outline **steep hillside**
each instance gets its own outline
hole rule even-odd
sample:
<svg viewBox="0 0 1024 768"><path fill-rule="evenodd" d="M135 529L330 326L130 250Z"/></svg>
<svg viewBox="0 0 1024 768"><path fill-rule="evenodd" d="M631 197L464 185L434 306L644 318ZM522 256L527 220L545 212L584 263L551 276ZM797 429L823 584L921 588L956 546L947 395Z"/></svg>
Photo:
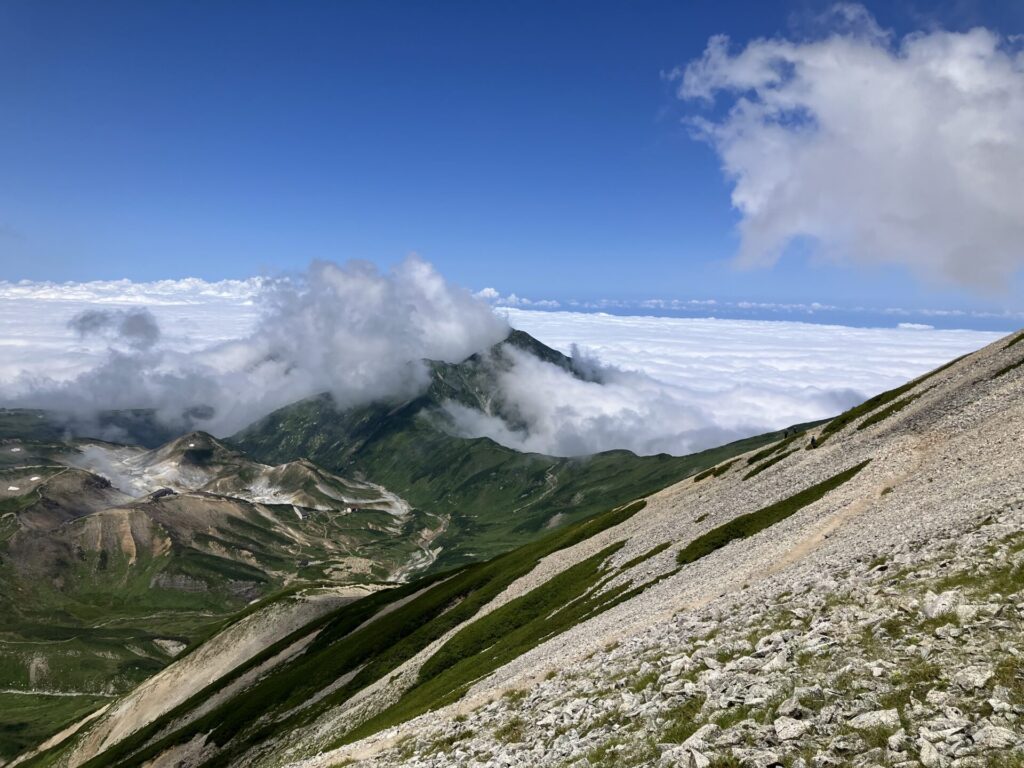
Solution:
<svg viewBox="0 0 1024 768"><path fill-rule="evenodd" d="M189 697L104 749L91 734L113 732L124 717L108 713L24 765L153 766L408 766L1019 765L1024 693L1019 637L1024 626L1024 491L1024 333L955 362L810 431L731 459L637 502L560 529L504 556L370 595L310 622L216 682L188 680Z"/></svg>

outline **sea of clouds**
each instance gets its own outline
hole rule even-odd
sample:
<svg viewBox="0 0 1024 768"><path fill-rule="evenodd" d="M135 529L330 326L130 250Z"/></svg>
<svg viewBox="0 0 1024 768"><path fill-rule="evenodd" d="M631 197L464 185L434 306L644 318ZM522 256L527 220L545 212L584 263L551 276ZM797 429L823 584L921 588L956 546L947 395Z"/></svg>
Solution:
<svg viewBox="0 0 1024 768"><path fill-rule="evenodd" d="M430 264L412 256L389 273L362 262L313 264L306 274L278 280L55 283L0 283L0 406L46 407L85 417L108 408L154 408L167 424L228 435L276 408L327 390L341 406L414 396L428 383L424 358L456 362L501 340L513 326L574 357L577 367L590 373L587 381L527 355L514 355L514 365L499 374L499 399L528 426L516 430L496 416L449 405L450 422L463 435L489 437L516 449L574 456L613 448L682 454L736 438L825 417L1000 337L998 333L910 326L858 328L797 322L629 316L498 307L447 282Z"/></svg>

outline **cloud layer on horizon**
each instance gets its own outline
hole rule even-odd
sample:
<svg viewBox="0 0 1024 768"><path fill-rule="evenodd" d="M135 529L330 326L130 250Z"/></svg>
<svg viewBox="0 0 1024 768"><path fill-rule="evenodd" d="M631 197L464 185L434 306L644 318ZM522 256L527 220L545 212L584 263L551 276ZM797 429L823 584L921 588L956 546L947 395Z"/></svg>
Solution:
<svg viewBox="0 0 1024 768"><path fill-rule="evenodd" d="M138 307L145 290L134 284L47 285L39 292L26 283L17 284L19 298L0 300L0 317L13 334L0 340L4 361L0 366L0 400L12 405L60 410L84 419L104 409L152 408L167 425L185 429L196 426L221 435L230 434L275 409L321 392L330 392L341 408L375 400L411 397L425 387L430 377L424 359L457 361L506 337L508 325L468 292L449 285L430 264L411 256L386 275L367 262L315 262L304 276L262 281L254 293L216 290L195 280L182 282L182 299L175 304L169 283L158 284L153 310ZM194 425L186 415L200 406L212 410L212 417ZM113 308L117 290L122 290L130 309ZM63 318L64 336L52 326L57 318ZM101 309L86 297L102 296ZM196 335L179 327L184 320ZM54 296L63 293L74 298L64 301Z"/></svg>
<svg viewBox="0 0 1024 768"><path fill-rule="evenodd" d="M392 275L381 275L367 265L320 265L298 285L239 281L226 285L183 280L179 286L114 283L0 285L0 405L27 404L83 410L98 407L161 407L169 420L196 404L214 405L217 418L199 426L224 435L280 405L327 389L349 404L384 395L406 396L423 385L420 357L458 360L504 336L506 322L571 355L595 372L602 384L580 381L553 367L522 356L501 378L501 396L525 418L530 430L520 433L499 420L452 406L448 411L464 434L490 437L513 448L568 455L622 447L641 453L685 453L738 437L831 415L858 400L893 386L1002 335L975 331L943 331L920 327L866 329L793 322L622 316L504 309L496 311L446 283L428 264L414 259ZM132 345L118 334L120 320L146 312L159 327L151 346ZM84 315L97 321L101 334L78 335L69 323Z"/></svg>
<svg viewBox="0 0 1024 768"><path fill-rule="evenodd" d="M814 251L838 260L907 266L921 278L948 280L983 292L998 292L1024 265L1024 197L1019 190L1024 173L1024 57L1021 41L981 27L962 33L942 31L918 32L896 40L860 4L840 3L831 11L826 35L812 40L756 39L737 49L725 35L712 36L702 57L669 74L678 82L678 95L696 108L724 96L725 114L695 114L689 121L697 136L711 143L732 186L732 203L741 215L739 263L746 265L772 264L791 245L808 242Z"/></svg>

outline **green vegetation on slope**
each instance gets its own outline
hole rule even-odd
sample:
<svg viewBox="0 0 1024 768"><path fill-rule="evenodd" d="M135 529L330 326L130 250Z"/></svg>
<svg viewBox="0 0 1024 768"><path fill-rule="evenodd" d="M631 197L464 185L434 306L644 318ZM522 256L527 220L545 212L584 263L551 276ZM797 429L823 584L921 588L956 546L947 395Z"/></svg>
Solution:
<svg viewBox="0 0 1024 768"><path fill-rule="evenodd" d="M262 680L223 705L181 727L171 728L181 717L206 702L213 691L209 687L172 712L160 718L125 741L86 763L87 767L139 765L169 747L206 732L223 750L204 765L232 766L247 749L275 740L313 721L318 716L389 673L437 639L468 620L518 578L529 572L544 556L576 544L626 520L645 506L641 501L562 528L534 542L488 562L476 564L402 587L402 594L413 599L365 626L359 627L397 597L394 590L380 592L346 606L317 623L320 633L303 655L275 669ZM348 673L353 676L346 684L314 702L314 697ZM150 744L155 734L166 731L167 735Z"/></svg>
<svg viewBox="0 0 1024 768"><path fill-rule="evenodd" d="M849 469L783 500L751 513L737 517L697 538L677 554L677 562L681 565L689 564L725 546L735 540L749 537L791 516L803 508L820 499L849 480L861 471L871 460L867 460Z"/></svg>
<svg viewBox="0 0 1024 768"><path fill-rule="evenodd" d="M747 480L759 474L775 464L779 463L786 458L800 449L792 449L771 458L756 466L745 474L742 479Z"/></svg>
<svg viewBox="0 0 1024 768"><path fill-rule="evenodd" d="M353 741L459 699L471 684L545 640L571 627L599 608L599 601L612 600L626 588L621 586L611 596L587 594L606 572L605 561L624 545L618 542L558 574L540 587L500 607L461 630L424 663L414 687L405 693L397 704L346 735L343 742Z"/></svg>
<svg viewBox="0 0 1024 768"><path fill-rule="evenodd" d="M627 451L611 451L586 457L564 458L518 452L485 438L465 438L451 434L452 425L444 419L442 404L450 400L472 407L483 407L498 390L492 366L502 367L500 352L497 362L481 354L459 364L432 363L432 384L425 395L403 404L378 404L340 411L328 396L313 398L276 411L232 438L233 443L261 461L275 464L305 458L345 475L361 475L402 496L416 508L449 518L449 526L436 543L444 548L433 568L441 570L489 558L533 540L547 528L572 523L614 505L644 496L786 435L780 432L751 438L688 456L639 456ZM570 359L517 331L508 343L569 370ZM507 417L515 427L514 414Z"/></svg>
<svg viewBox="0 0 1024 768"><path fill-rule="evenodd" d="M753 465L773 455L785 450L791 444L805 433L805 430L800 430L778 442L748 457L746 462L748 466Z"/></svg>
<svg viewBox="0 0 1024 768"><path fill-rule="evenodd" d="M899 412L908 406L927 392L930 388L917 393L909 395L892 403L884 408L871 415L857 426L858 431L866 429L878 423Z"/></svg>
<svg viewBox="0 0 1024 768"><path fill-rule="evenodd" d="M1006 366L998 370L993 376L993 378L997 378L1002 376L1023 365L1024 365L1024 357L1020 360Z"/></svg>
<svg viewBox="0 0 1024 768"><path fill-rule="evenodd" d="M0 692L0 710L4 717L0 721L0 763L38 745L51 735L67 727L109 701L109 698L82 696L58 696L38 694L21 694Z"/></svg>
<svg viewBox="0 0 1024 768"><path fill-rule="evenodd" d="M964 355L945 364L922 376L898 387L875 396L837 416L828 423L817 438L817 446L821 445L833 434L841 430L845 427L879 408L892 402L922 383L953 366L968 355Z"/></svg>
<svg viewBox="0 0 1024 768"><path fill-rule="evenodd" d="M460 699L475 682L549 639L639 594L656 583L677 573L678 569L660 575L637 586L627 580L612 588L607 588L607 582L662 548L656 547L644 556L614 569L607 567L607 560L624 545L618 542L563 571L526 594L516 598L462 629L422 665L416 684L396 704L339 739L337 744L349 743Z"/></svg>
<svg viewBox="0 0 1024 768"><path fill-rule="evenodd" d="M697 474L694 478L694 482L699 482L711 477L718 477L726 472L736 463L737 459L732 459Z"/></svg>

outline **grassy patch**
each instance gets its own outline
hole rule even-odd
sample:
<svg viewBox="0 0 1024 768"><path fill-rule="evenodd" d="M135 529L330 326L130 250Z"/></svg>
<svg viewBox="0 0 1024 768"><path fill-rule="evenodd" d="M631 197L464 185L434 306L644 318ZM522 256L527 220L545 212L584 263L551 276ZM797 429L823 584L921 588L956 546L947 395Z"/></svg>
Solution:
<svg viewBox="0 0 1024 768"><path fill-rule="evenodd" d="M654 547L641 555L630 560L620 566L619 571L622 572L630 569L663 552L671 546L671 542L665 542Z"/></svg>
<svg viewBox="0 0 1024 768"><path fill-rule="evenodd" d="M986 758L988 768L1024 768L1024 752L1018 749L988 756Z"/></svg>
<svg viewBox="0 0 1024 768"><path fill-rule="evenodd" d="M505 743L520 743L525 740L527 729L527 725L524 719L518 716L514 716L494 731L494 737L499 741Z"/></svg>
<svg viewBox="0 0 1024 768"><path fill-rule="evenodd" d="M722 730L726 730L741 722L751 718L754 711L752 707L740 705L741 706L730 707L718 713L715 718L715 722Z"/></svg>
<svg viewBox="0 0 1024 768"><path fill-rule="evenodd" d="M660 676L658 672L653 670L637 678L628 688L634 693L638 693L654 685L658 680Z"/></svg>
<svg viewBox="0 0 1024 768"><path fill-rule="evenodd" d="M594 768L632 768L636 766L652 765L656 761L660 754L657 744L652 738L641 738L631 733L628 738L622 735L616 736L589 751L586 756L587 763Z"/></svg>
<svg viewBox="0 0 1024 768"><path fill-rule="evenodd" d="M1013 703L1019 706L1024 703L1024 661L1007 653L995 666L992 683L994 685L1000 685L1008 689L1013 699Z"/></svg>
<svg viewBox="0 0 1024 768"><path fill-rule="evenodd" d="M673 744L681 744L700 728L699 717L705 700L703 696L697 696L669 710L665 714L667 724L661 736L661 741Z"/></svg>
<svg viewBox="0 0 1024 768"><path fill-rule="evenodd" d="M726 472L736 463L737 459L732 459L732 460L724 462L718 465L698 474L694 478L694 482L699 482L710 477L718 477Z"/></svg>
<svg viewBox="0 0 1024 768"><path fill-rule="evenodd" d="M879 696L879 707L885 709L896 709L905 728L910 730L906 712L912 699L923 700L928 691L942 684L941 669L937 664L916 657L903 664L893 673L891 680L892 688Z"/></svg>
<svg viewBox="0 0 1024 768"><path fill-rule="evenodd" d="M35 746L109 701L108 697L74 696L52 696L29 694L0 693L0 760L9 759Z"/></svg>
<svg viewBox="0 0 1024 768"><path fill-rule="evenodd" d="M1003 349L1008 349L1023 341L1024 341L1024 330L1015 335L1006 345Z"/></svg>
<svg viewBox="0 0 1024 768"><path fill-rule="evenodd" d="M936 591L940 592L952 589L961 589L976 597L982 597L996 593L1003 595L1013 594L1024 588L1024 567L1010 562L1004 562L995 566L983 565L976 570L964 571L950 575L937 582L935 586Z"/></svg>
<svg viewBox="0 0 1024 768"><path fill-rule="evenodd" d="M826 425L817 439L818 446L825 442L831 435L880 408L891 403L934 376L944 371L963 359L965 355L953 360L918 378L898 387L875 396L835 417Z"/></svg>
<svg viewBox="0 0 1024 768"><path fill-rule="evenodd" d="M1000 369L994 374L992 378L998 378L1010 372L1023 365L1024 365L1024 357L1022 359L1014 363L1008 365Z"/></svg>
<svg viewBox="0 0 1024 768"><path fill-rule="evenodd" d="M928 391L928 388L920 393L911 395L896 401L881 410L870 416L858 425L858 431L866 429L882 421L904 409Z"/></svg>
<svg viewBox="0 0 1024 768"><path fill-rule="evenodd" d="M886 749L889 737L899 729L890 729L880 726L874 728L862 730L858 733L868 747L874 749Z"/></svg>
<svg viewBox="0 0 1024 768"><path fill-rule="evenodd" d="M677 562L681 565L691 563L725 546L733 540L750 537L792 515L801 509L818 500L856 475L868 464L868 460L792 496L755 512L740 516L720 526L697 538L677 554Z"/></svg>
<svg viewBox="0 0 1024 768"><path fill-rule="evenodd" d="M792 449L794 450L787 451L765 461L746 473L742 479L745 480L749 479L759 474L774 465L778 463L799 450L800 449Z"/></svg>

